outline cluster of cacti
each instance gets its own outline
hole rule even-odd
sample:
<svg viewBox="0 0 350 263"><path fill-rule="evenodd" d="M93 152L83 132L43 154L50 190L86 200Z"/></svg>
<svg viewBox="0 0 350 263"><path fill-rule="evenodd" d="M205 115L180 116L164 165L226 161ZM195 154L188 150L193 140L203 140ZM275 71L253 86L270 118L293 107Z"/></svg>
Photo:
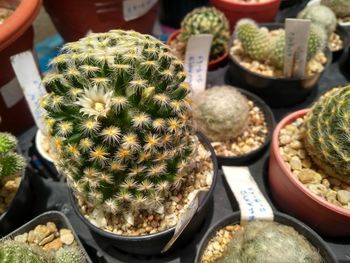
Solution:
<svg viewBox="0 0 350 263"><path fill-rule="evenodd" d="M292 263L321 263L323 261L316 248L309 243L304 236L300 235L294 228L274 222L255 221L248 224L241 230L234 235L227 248L224 257L218 262L225 263Z"/></svg>
<svg viewBox="0 0 350 263"><path fill-rule="evenodd" d="M182 62L173 55L169 47L153 37L132 31L113 30L107 33L92 34L76 42L66 44L62 49L62 53L51 62L55 70L45 77L43 82L49 92L42 100L42 105L47 111L46 121L48 125L48 133L57 150L58 158L56 165L67 178L69 183L79 197L91 206L98 206L111 213L137 214L140 210L159 211L173 189L178 190L188 174L189 163L193 162L191 157L195 144L190 117L190 109L188 95L190 91L189 84L184 82L185 76Z"/></svg>
<svg viewBox="0 0 350 263"><path fill-rule="evenodd" d="M350 1L348 0L321 0L321 4L326 6L330 8L336 15L336 16L341 18L350 16Z"/></svg>
<svg viewBox="0 0 350 263"><path fill-rule="evenodd" d="M332 10L326 6L322 5L312 5L305 8L298 14L297 18L302 19L306 19L311 21L311 23L318 25L324 28L329 36L335 31L337 23L337 19L336 16Z"/></svg>
<svg viewBox="0 0 350 263"><path fill-rule="evenodd" d="M255 22L249 19L242 19L237 24L235 32L236 38L240 41L245 54L249 56L252 59L267 63L279 69L282 69L284 64L285 42L285 32L281 31L273 36L271 36L266 28L259 28ZM312 24L310 30L308 42L307 61L311 59L319 52L323 50L327 42L327 36L324 29L322 27Z"/></svg>
<svg viewBox="0 0 350 263"><path fill-rule="evenodd" d="M81 250L77 247L65 247L58 250L55 257L56 259L55 263L85 263L86 261L84 256Z"/></svg>
<svg viewBox="0 0 350 263"><path fill-rule="evenodd" d="M180 33L178 37L179 42L184 44L183 55L185 51L186 44L192 35L203 34L212 34L213 38L210 53L210 60L214 59L222 55L228 51L228 43L230 36L229 22L225 16L222 12L213 7L200 7L202 8L197 8L185 16L185 17L181 23Z"/></svg>
<svg viewBox="0 0 350 263"><path fill-rule="evenodd" d="M330 176L333 176L345 182L350 183L350 86L332 89L318 100L307 115L305 120L306 134L304 141L308 153L319 167L323 168Z"/></svg>
<svg viewBox="0 0 350 263"><path fill-rule="evenodd" d="M249 117L249 109L248 100L235 88L228 86L218 86L211 88L204 91L197 96L194 101L193 112L193 118L196 125L197 129L202 131L211 141L224 141L232 139L243 133L248 123Z"/></svg>
<svg viewBox="0 0 350 263"><path fill-rule="evenodd" d="M10 177L18 175L24 169L25 165L25 159L20 155L15 152L17 144L17 138L12 135L8 133L0 133L0 179L7 177Z"/></svg>

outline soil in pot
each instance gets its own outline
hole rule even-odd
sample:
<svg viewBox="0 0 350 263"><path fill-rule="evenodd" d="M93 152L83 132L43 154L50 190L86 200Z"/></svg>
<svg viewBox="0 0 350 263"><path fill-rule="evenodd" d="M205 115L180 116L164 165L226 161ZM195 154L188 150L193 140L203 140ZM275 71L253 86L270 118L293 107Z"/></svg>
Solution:
<svg viewBox="0 0 350 263"><path fill-rule="evenodd" d="M0 25L4 23L4 22L13 12L13 10L5 8L0 7Z"/></svg>
<svg viewBox="0 0 350 263"><path fill-rule="evenodd" d="M328 49L329 47L330 51L335 52L340 50L344 48L343 44L343 40L342 40L340 35L335 32L334 32L330 35L328 43Z"/></svg>

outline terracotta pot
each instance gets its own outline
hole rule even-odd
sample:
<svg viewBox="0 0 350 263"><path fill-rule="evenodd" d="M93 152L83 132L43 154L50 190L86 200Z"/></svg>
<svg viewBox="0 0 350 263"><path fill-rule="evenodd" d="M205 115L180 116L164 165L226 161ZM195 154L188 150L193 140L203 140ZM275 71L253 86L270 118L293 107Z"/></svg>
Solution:
<svg viewBox="0 0 350 263"><path fill-rule="evenodd" d="M44 0L44 7L49 14L56 28L66 42L75 41L85 36L88 31L99 32L105 32L114 29L132 29L141 33L152 33L153 28L157 13L157 9L158 5L153 6L151 10L141 17L131 21L125 21L123 15L123 0L92 0L88 1L84 0L59 0Z"/></svg>
<svg viewBox="0 0 350 263"><path fill-rule="evenodd" d="M279 142L278 138L281 129L298 118L303 117L308 111L307 109L295 112L284 118L277 126L274 132L272 139L271 151L269 163L269 182L273 199L279 207L281 209L287 213L293 215L307 224L319 233L326 236L333 237L339 237L350 236L350 211L346 209L336 206L313 194L300 182L297 179L286 166L279 152Z"/></svg>
<svg viewBox="0 0 350 263"><path fill-rule="evenodd" d="M279 9L280 4L282 0L271 0L267 2L259 3L239 2L235 0L211 0L210 3L215 7L224 13L229 20L230 24L231 30L233 30L237 21L243 18L250 18L258 22L270 22L274 21L276 15Z"/></svg>
<svg viewBox="0 0 350 263"><path fill-rule="evenodd" d="M15 74L10 63L10 57L16 54L33 48L33 32L32 23L39 11L41 6L41 0L23 0L21 1L7 0L1 2L0 7L15 9L14 13L0 26L0 62L1 66L0 83L1 94L0 97L0 114L1 118L0 129L2 131L8 131L15 134L18 134L35 125L27 104L21 92L15 92L21 89L20 88L15 78Z"/></svg>
<svg viewBox="0 0 350 263"><path fill-rule="evenodd" d="M209 61L208 66L208 70L211 71L215 70L226 65L229 57L229 53L227 52L221 56L213 60ZM169 47L171 42L175 41L176 37L179 35L180 31L179 30L174 32L169 36L169 37L166 43Z"/></svg>

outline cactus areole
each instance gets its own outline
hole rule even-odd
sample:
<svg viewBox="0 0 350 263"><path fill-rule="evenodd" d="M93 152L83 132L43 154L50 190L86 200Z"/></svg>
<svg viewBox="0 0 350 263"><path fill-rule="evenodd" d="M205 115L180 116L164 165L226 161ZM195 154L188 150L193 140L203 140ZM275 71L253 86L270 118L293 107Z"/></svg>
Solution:
<svg viewBox="0 0 350 263"><path fill-rule="evenodd" d="M154 212L161 208L172 190L180 188L183 181L189 173L189 164L193 159L195 144L191 122L188 94L190 90L188 84L184 82L185 76L182 62L175 57L167 46L151 36L131 31L113 30L106 33L92 34L76 42L66 44L62 49L62 53L51 61L54 71L45 77L44 84L49 92L42 100L42 105L47 111L46 120L50 137L56 148L59 158L56 164L60 171L67 176L68 182L78 197L92 207L100 206L107 212L115 214L122 212L136 214L141 211Z"/></svg>

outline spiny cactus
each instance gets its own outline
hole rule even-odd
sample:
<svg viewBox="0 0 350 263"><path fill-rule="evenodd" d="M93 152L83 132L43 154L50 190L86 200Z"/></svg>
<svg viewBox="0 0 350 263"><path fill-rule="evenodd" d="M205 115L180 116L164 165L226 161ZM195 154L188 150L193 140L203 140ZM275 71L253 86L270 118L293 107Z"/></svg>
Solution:
<svg viewBox="0 0 350 263"><path fill-rule="evenodd" d="M336 16L332 10L326 6L320 5L310 5L312 6L308 6L304 9L298 14L297 18L311 20L311 23L321 26L325 29L329 37L335 30L337 24L337 20Z"/></svg>
<svg viewBox="0 0 350 263"><path fill-rule="evenodd" d="M50 257L48 256L42 251L37 250L24 243L11 240L0 241L0 263L13 263L17 262L26 263L53 263Z"/></svg>
<svg viewBox="0 0 350 263"><path fill-rule="evenodd" d="M107 33L92 34L76 42L66 44L62 49L62 53L51 62L55 70L47 75L43 81L49 92L43 99L41 104L47 111L48 134L56 147L59 161L55 165L68 177L68 182L79 197L92 207L98 206L111 213L137 214L140 210L157 211L162 208L171 191L179 188L188 174L187 168L192 159L194 148L193 128L191 124L188 94L190 90L188 84L184 82L185 76L183 65L171 52L170 48L151 36L131 31L113 30Z"/></svg>
<svg viewBox="0 0 350 263"><path fill-rule="evenodd" d="M179 41L183 43L185 48L189 38L193 35L200 34L212 34L213 36L212 44L210 52L210 60L214 59L222 55L228 51L228 43L230 35L229 24L228 20L222 12L213 7L200 7L202 8L197 8L185 16L185 17L181 23L181 27L179 37ZM184 48L183 54L186 52Z"/></svg>
<svg viewBox="0 0 350 263"><path fill-rule="evenodd" d="M86 261L84 256L81 250L77 247L65 247L60 249L59 249L56 254L56 263L85 263Z"/></svg>
<svg viewBox="0 0 350 263"><path fill-rule="evenodd" d="M304 141L308 153L319 167L323 168L329 175L337 178L345 182L350 183L350 97L350 85L340 88L335 88L328 92L316 102L308 114L305 121L306 133Z"/></svg>
<svg viewBox="0 0 350 263"><path fill-rule="evenodd" d="M275 263L279 262L288 263L319 263L324 262L317 251L306 239L291 227L274 222L269 222L257 221L247 224L241 231L237 232L227 247L225 255L219 262L224 263L244 263L248 262L253 263Z"/></svg>
<svg viewBox="0 0 350 263"><path fill-rule="evenodd" d="M17 143L17 139L12 135L8 133L0 133L0 178L2 178L14 176L18 175L24 168L25 164L25 162L24 158L20 155L14 152L16 148Z"/></svg>
<svg viewBox="0 0 350 263"><path fill-rule="evenodd" d="M247 99L235 88L228 86L217 86L206 90L197 96L194 102L194 107L193 115L196 126L200 130L212 141L225 141L236 137L244 131L248 123L249 118L249 107Z"/></svg>
<svg viewBox="0 0 350 263"><path fill-rule="evenodd" d="M266 59L270 51L270 38L267 28L259 28L256 23L252 20L248 19L242 19L236 24L235 35L236 37L241 43L245 53L250 57L255 60L261 61Z"/></svg>
<svg viewBox="0 0 350 263"><path fill-rule="evenodd" d="M336 15L336 16L341 18L350 16L350 1L348 0L321 0L321 4L326 6L330 8Z"/></svg>

